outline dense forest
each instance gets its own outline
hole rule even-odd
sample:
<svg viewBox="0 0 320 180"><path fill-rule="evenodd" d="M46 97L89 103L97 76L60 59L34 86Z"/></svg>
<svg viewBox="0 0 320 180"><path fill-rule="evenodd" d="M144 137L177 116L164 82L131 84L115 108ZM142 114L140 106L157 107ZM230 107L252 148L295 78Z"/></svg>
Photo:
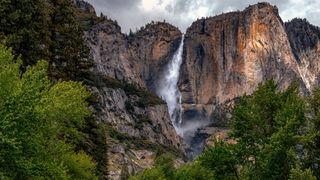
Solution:
<svg viewBox="0 0 320 180"><path fill-rule="evenodd" d="M1 44L0 49L0 95L0 179L36 179L40 178L67 179L96 179L103 170L99 169L104 156L100 152L104 152L101 142L105 140L102 128L98 128L92 120L88 106L89 92L81 82L70 81L82 78L81 73L91 65L87 63L88 51L84 43L83 32L77 18L77 10L72 1L64 0L5 0L0 2L0 40ZM91 150L89 146L98 150ZM101 148L95 148L97 144Z"/></svg>
<svg viewBox="0 0 320 180"><path fill-rule="evenodd" d="M0 5L0 154L0 179L104 179L107 172L107 135L112 133L112 129L98 124L92 116L89 108L91 95L83 82L87 69L90 68L88 49L83 38L83 30L88 27L83 27L79 21L79 13L71 0L1 0ZM237 101L232 113L230 137L236 141L232 144L217 139L212 147L208 148L197 158L178 167L172 154L168 153L159 153L153 168L147 169L128 179L179 179L183 180L196 179L290 179L295 180L302 179L311 180L320 178L320 89L315 87L310 96L305 97L300 94L298 85L294 83L285 90L279 91L275 82L271 80L262 85L251 95L245 95Z"/></svg>

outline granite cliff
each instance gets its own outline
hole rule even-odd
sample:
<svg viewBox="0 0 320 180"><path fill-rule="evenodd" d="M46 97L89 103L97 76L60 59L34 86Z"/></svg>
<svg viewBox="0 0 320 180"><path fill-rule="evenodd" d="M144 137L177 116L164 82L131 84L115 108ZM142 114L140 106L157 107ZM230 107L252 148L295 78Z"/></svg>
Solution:
<svg viewBox="0 0 320 180"><path fill-rule="evenodd" d="M280 88L286 88L288 84L294 80L298 80L303 85L309 86L309 79L302 78L298 63L293 56L288 38L282 21L278 14L277 8L266 3L259 3L259 4L251 6L240 12L233 12L205 19L198 20L191 25L186 32L185 53L185 60L182 66L181 77L179 86L183 95L183 105L185 110L186 118L190 117L191 111L195 111L197 116L199 114L208 117L214 112L216 105L244 94L249 94L257 87L259 83L272 78L278 82Z"/></svg>
<svg viewBox="0 0 320 180"><path fill-rule="evenodd" d="M157 96L152 92L156 87L156 81L160 72L177 48L181 39L181 32L175 27L164 22L150 23L135 33L126 34L122 33L119 25L114 21L104 16L97 17L92 6L85 1L74 1L79 9L79 20L85 31L85 37L90 53L89 59L93 65L88 71L83 80L92 94L90 101L94 121L98 122L98 126L106 127L107 138L106 141L108 147L106 163L108 168L107 172L100 177L108 179L123 179L153 165L154 158L159 154L169 152L175 155L177 159L184 159L184 146L181 138L177 135L170 119L167 107L164 101Z"/></svg>
<svg viewBox="0 0 320 180"><path fill-rule="evenodd" d="M260 83L273 78L277 83L279 90L286 88L292 82L298 82L302 94L308 94L313 85L319 85L320 32L319 28L309 24L306 20L296 19L286 23L281 20L277 8L267 3L260 3L248 7L242 11L232 12L212 17L199 19L190 26L185 33L183 55L178 86L182 95L182 123L180 127L184 133L184 143L177 134L170 119L166 103L154 94L157 90L160 79L169 61L180 44L182 34L179 29L165 22L152 22L134 33L124 34L117 22L104 17L95 17L93 8L89 4L77 3L81 10L86 16L81 16L80 20L85 28L85 36L88 45L93 66L85 82L93 94L92 107L95 118L100 123L108 125L111 129L108 153L109 159L109 178L118 179L125 174L132 174L144 168L151 166L154 158L159 150L169 150L182 158L184 151L189 152L191 157L201 151L205 142L211 142L209 137L216 134L227 139L226 133L231 110L238 97L252 93ZM192 147L186 150L185 142Z"/></svg>
<svg viewBox="0 0 320 180"><path fill-rule="evenodd" d="M201 122L205 126L212 126L209 128L205 128L193 134L198 129L188 129L185 134L189 144L192 144L194 153L201 151L203 140L212 134L219 133L219 128L223 130L228 124L228 120L235 100L240 96L246 94L250 94L256 89L259 84L264 82L269 79L273 79L277 82L279 90L286 88L293 81L298 82L302 93L308 94L313 85L318 84L319 70L319 29L305 22L296 23L297 20L284 24L279 15L277 7L273 6L268 3L260 3L248 7L242 11L232 12L212 17L199 19L192 24L187 30L185 35L184 60L181 68L179 86L182 96L182 106L184 111L182 119L187 126Z"/></svg>
<svg viewBox="0 0 320 180"><path fill-rule="evenodd" d="M142 87L147 87L150 89L155 89L155 83L161 70L171 57L175 50L176 50L181 39L181 32L175 27L169 24L163 22L151 23L142 28L137 32L128 35L121 33L121 28L117 24L117 23L111 20L105 20L94 27L89 31L86 34L89 46L91 50L90 54L94 60L96 71L108 76L114 77L114 78L136 84Z"/></svg>
<svg viewBox="0 0 320 180"><path fill-rule="evenodd" d="M300 19L297 18L285 23L285 28L288 35L291 47L296 60L305 76L309 77L313 84L319 85L320 61L319 62L320 56L320 31L319 27L317 27L311 24L305 19Z"/></svg>

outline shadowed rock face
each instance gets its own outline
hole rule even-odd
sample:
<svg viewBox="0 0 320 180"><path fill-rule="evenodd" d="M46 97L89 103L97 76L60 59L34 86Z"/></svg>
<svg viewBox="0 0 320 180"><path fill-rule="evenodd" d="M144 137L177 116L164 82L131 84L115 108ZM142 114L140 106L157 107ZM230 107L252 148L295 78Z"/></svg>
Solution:
<svg viewBox="0 0 320 180"><path fill-rule="evenodd" d="M77 0L76 5L81 9L79 18L86 30L85 36L90 52L90 59L93 65L84 81L92 95L91 107L93 112L93 118L101 124L106 124L111 130L107 131L109 136L108 143L108 177L105 179L120 179L126 176L134 174L146 168L150 168L157 153L168 152L175 154L177 158L184 157L184 146L182 140L176 133L169 116L167 105L158 97L147 90L148 89L152 91L156 89L156 83L164 67L171 58L178 47L181 40L181 32L175 27L169 24L160 22L148 24L137 32L128 35L121 33L121 29L116 22L104 17L97 17L89 4L85 3L81 0Z"/></svg>
<svg viewBox="0 0 320 180"><path fill-rule="evenodd" d="M198 20L191 25L187 30L185 37L185 41L184 62L182 66L179 86L183 96L183 105L185 114L184 119L197 120L200 114L203 117L209 118L216 109L217 105L239 96L252 93L260 83L270 79L275 79L280 89L287 87L292 81L297 80L301 85L301 90L306 91L305 87L309 87L312 82L308 77L302 77L303 72L301 70L293 55L283 23L278 14L278 9L267 3L258 3L260 4L250 6L241 12L233 12L213 17ZM198 116L194 118L187 114L192 114Z"/></svg>
<svg viewBox="0 0 320 180"><path fill-rule="evenodd" d="M96 12L93 6L90 4L84 1L80 0L73 0L74 3L77 8L82 12L92 16L96 16Z"/></svg>
<svg viewBox="0 0 320 180"><path fill-rule="evenodd" d="M113 21L107 20L92 28L86 35L91 51L91 55L95 62L96 67L94 68L100 73L122 80L137 84L142 87L147 87L153 91L156 87L155 81L156 82L162 69L167 63L177 48L181 39L181 32L175 27L169 24L159 22L146 25L146 27L133 34L126 35L121 33L121 28Z"/></svg>
<svg viewBox="0 0 320 180"><path fill-rule="evenodd" d="M111 20L106 20L94 26L90 31L86 32L87 41L90 48L92 58L94 62L94 67L93 72L98 76L114 78L125 83L131 83L140 88L149 88L150 91L155 88L157 79L163 67L172 56L181 38L181 32L176 28L166 23L156 23L149 24L144 28L134 34L126 35L121 33L121 30L117 23ZM168 114L167 107L165 103L150 107L146 107L136 104L140 103L133 96L129 96L120 88L114 90L104 86L92 88L92 92L95 92L97 97L99 96L100 110L99 120L113 124L120 132L125 133L129 135L143 138L148 137L151 142L166 145L172 145L179 148L182 143L175 132ZM154 121L148 129L139 130L135 128L135 121L131 115L135 113L141 114ZM131 112L126 109L126 103L130 102L136 112Z"/></svg>
<svg viewBox="0 0 320 180"><path fill-rule="evenodd" d="M317 49L320 39L320 28L315 26L311 24L305 19L302 19L297 18L285 23L285 27L292 49L295 54L299 56L300 54L309 50L316 49Z"/></svg>
<svg viewBox="0 0 320 180"><path fill-rule="evenodd" d="M288 36L292 49L292 51L304 75L310 77L314 83L314 84L319 85L320 81L319 77L320 71L320 28L312 25L305 19L297 19L297 18L284 24L288 35Z"/></svg>

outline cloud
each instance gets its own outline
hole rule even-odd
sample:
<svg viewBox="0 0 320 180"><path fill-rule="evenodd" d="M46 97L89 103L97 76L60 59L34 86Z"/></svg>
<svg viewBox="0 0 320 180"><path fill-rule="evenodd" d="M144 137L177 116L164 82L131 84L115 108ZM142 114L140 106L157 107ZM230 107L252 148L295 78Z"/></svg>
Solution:
<svg viewBox="0 0 320 180"><path fill-rule="evenodd" d="M122 28L122 31L127 33L131 29L134 31L147 23L154 21L161 21L165 20L170 23L179 27L183 32L188 27L198 18L212 16L225 12L237 10L242 10L251 4L256 4L260 0L249 0L245 1L239 0L86 0L94 6L98 14L102 13L115 20L117 20ZM320 5L319 0L268 0L267 2L277 6L279 9L280 15L285 22L295 17L306 18L314 25L320 26L320 18L317 17L320 15Z"/></svg>

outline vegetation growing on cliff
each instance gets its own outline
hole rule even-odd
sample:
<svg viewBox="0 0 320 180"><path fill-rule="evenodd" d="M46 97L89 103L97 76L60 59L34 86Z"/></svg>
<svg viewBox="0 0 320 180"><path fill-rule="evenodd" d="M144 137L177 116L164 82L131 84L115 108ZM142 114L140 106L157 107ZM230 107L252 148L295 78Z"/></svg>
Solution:
<svg viewBox="0 0 320 180"><path fill-rule="evenodd" d="M230 137L236 140L237 144L230 144L217 140L212 147L208 149L191 164L176 169L172 166L168 169L175 169L174 172L168 175L164 171L161 167L156 165L153 169L146 170L132 179L148 179L152 178L159 179L209 179L243 179L302 179L313 179L320 178L319 171L319 139L320 89L314 89L312 96L306 99L299 94L299 90L297 85L293 84L284 91L279 92L274 81L269 81L260 86L252 95L247 95L240 98L233 111ZM187 177L182 175L181 170L186 174L191 174ZM197 176L193 176L195 171Z"/></svg>

